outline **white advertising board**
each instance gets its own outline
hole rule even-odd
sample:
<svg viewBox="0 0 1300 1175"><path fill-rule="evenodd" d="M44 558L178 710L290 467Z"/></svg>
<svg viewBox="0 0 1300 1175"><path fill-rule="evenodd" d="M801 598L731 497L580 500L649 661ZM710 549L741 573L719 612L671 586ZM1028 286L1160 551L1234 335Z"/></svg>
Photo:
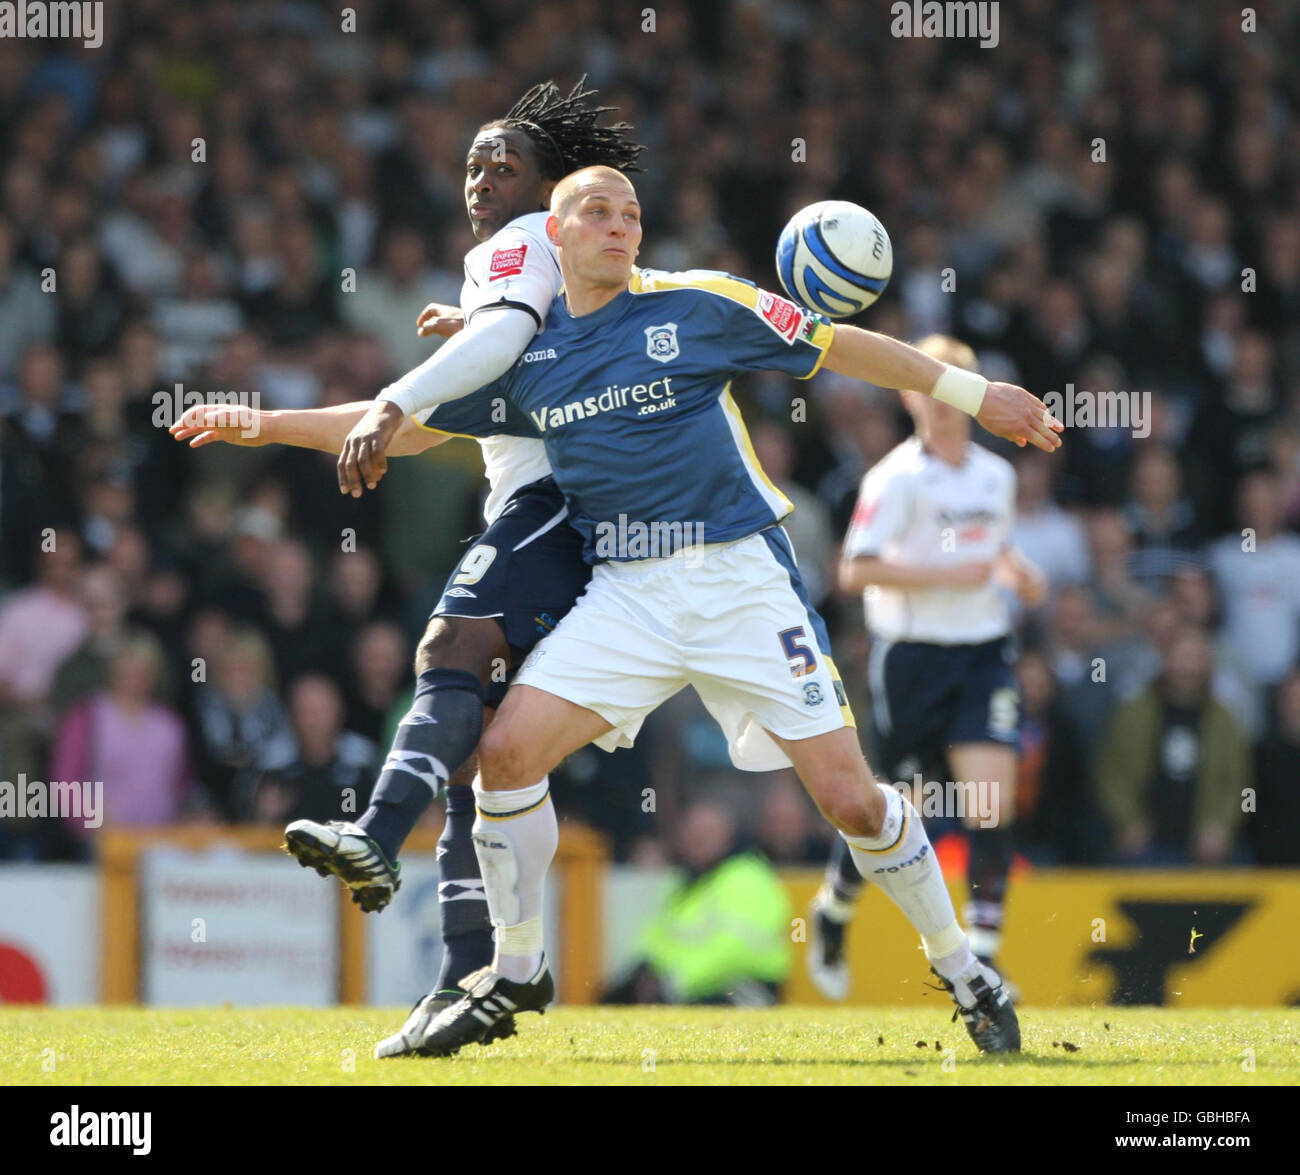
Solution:
<svg viewBox="0 0 1300 1175"><path fill-rule="evenodd" d="M44 1003L68 1005L89 1005L99 1000L100 892L97 870L91 865L35 864L0 864L0 1003Z"/></svg>
<svg viewBox="0 0 1300 1175"><path fill-rule="evenodd" d="M141 856L140 897L142 944L142 1000L153 1005L186 1006L222 1004L327 1006L337 1002L338 985L337 883L326 883L313 872L290 867L280 854L250 853L228 848L199 854L158 847Z"/></svg>

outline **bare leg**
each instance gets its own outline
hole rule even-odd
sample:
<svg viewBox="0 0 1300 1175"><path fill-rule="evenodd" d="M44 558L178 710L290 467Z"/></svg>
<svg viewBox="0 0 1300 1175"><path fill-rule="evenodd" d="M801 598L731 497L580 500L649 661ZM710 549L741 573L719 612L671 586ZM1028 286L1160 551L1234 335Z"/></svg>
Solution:
<svg viewBox="0 0 1300 1175"><path fill-rule="evenodd" d="M875 781L864 759L854 729L846 728L800 740L788 740L772 736L789 756L812 799L843 836L863 877L878 884L897 904L921 936L928 959L945 978L957 978L976 964L968 943L957 922L944 879L918 813L900 793Z"/></svg>

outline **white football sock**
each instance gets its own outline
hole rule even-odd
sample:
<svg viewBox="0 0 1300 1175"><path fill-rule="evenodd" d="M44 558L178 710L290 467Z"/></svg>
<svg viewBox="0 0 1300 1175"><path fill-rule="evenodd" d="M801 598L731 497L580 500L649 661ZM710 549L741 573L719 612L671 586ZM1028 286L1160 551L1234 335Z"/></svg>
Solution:
<svg viewBox="0 0 1300 1175"><path fill-rule="evenodd" d="M543 943L542 913L545 878L558 844L558 827L547 778L530 787L508 791L486 791L476 778L474 788L477 810L473 836L495 939L494 971L512 980L524 983L535 975L542 961Z"/></svg>
<svg viewBox="0 0 1300 1175"><path fill-rule="evenodd" d="M852 837L842 834L865 881L876 883L898 906L920 934L927 958L941 975L952 980L976 964L965 935L960 927L938 862L918 812L896 789L877 783L886 800L886 816L878 837Z"/></svg>

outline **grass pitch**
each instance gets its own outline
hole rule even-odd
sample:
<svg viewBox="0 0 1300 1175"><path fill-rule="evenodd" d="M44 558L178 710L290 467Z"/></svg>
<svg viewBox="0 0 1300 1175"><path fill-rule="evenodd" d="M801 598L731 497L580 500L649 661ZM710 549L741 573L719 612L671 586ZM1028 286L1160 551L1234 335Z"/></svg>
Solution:
<svg viewBox="0 0 1300 1175"><path fill-rule="evenodd" d="M492 1084L711 1085L983 1085L1300 1085L1300 1010L1023 1009L1024 1052L1014 1059L980 1058L961 1026L940 1009L816 1008L787 1006L768 1010L651 1008L621 1009L562 1008L521 1018L518 1038L487 1047L472 1046L453 1059L372 1060L373 1043L401 1026L405 1009L86 1009L0 1008L0 1084L39 1085L388 1085Z"/></svg>

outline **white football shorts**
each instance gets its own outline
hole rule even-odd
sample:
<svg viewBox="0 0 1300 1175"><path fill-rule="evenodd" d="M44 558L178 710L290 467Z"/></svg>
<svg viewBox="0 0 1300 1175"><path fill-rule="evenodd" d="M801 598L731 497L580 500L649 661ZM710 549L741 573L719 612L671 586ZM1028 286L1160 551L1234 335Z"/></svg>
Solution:
<svg viewBox="0 0 1300 1175"><path fill-rule="evenodd" d="M774 527L742 540L687 549L669 558L598 564L586 591L554 630L526 659L515 679L596 712L615 728L594 741L606 752L632 745L646 715L684 687L691 684L726 735L733 764L747 771L768 771L790 766L790 760L766 732L796 740L855 725L840 679L830 656L824 623L808 602L785 530Z"/></svg>

